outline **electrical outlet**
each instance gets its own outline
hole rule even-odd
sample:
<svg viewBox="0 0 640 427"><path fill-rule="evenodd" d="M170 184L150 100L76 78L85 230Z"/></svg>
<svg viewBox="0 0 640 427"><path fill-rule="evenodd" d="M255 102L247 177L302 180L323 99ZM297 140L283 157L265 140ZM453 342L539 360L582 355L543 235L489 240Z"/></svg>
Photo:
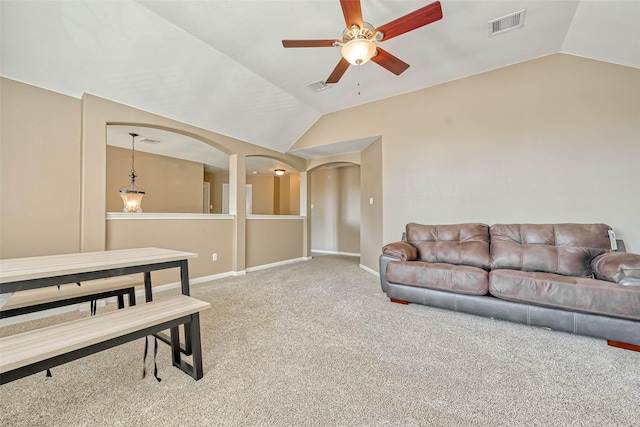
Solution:
<svg viewBox="0 0 640 427"><path fill-rule="evenodd" d="M212 256L212 261L217 261L217 253L213 253Z"/></svg>

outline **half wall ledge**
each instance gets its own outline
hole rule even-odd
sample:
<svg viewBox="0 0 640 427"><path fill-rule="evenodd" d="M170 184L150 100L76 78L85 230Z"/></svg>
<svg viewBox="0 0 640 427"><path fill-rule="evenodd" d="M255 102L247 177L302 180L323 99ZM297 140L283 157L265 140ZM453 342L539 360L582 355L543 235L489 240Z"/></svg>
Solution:
<svg viewBox="0 0 640 427"><path fill-rule="evenodd" d="M199 220L234 219L236 215L228 214L217 214L195 213L135 213L113 212L106 212L106 220L185 220L183 219L192 220Z"/></svg>

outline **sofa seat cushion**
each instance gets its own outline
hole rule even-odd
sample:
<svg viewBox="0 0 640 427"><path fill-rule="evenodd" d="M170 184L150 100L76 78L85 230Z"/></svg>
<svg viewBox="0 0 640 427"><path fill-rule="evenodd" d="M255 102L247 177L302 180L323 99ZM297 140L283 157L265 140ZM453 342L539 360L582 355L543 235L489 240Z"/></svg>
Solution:
<svg viewBox="0 0 640 427"><path fill-rule="evenodd" d="M537 272L526 272L506 269L504 270L491 270L489 277L489 292L494 296L501 299L593 314L611 316L636 320L640 320L640 287L628 286L591 278L566 276L549 273Z"/></svg>
<svg viewBox="0 0 640 427"><path fill-rule="evenodd" d="M386 274L388 281L394 283L471 295L486 295L488 292L488 272L482 268L441 263L429 263L418 261L393 261L388 264Z"/></svg>

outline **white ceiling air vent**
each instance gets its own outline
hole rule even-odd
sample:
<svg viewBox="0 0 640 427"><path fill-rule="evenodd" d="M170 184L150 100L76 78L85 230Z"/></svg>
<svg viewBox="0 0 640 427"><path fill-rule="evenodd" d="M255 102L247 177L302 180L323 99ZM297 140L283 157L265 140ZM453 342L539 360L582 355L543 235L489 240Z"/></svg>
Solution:
<svg viewBox="0 0 640 427"><path fill-rule="evenodd" d="M331 87L324 82L325 81L320 80L315 82L313 82L306 85L311 89L316 92L320 92Z"/></svg>
<svg viewBox="0 0 640 427"><path fill-rule="evenodd" d="M526 8L517 12L489 21L488 24L489 36L492 36L503 33L507 31L523 27Z"/></svg>
<svg viewBox="0 0 640 427"><path fill-rule="evenodd" d="M160 141L144 137L137 142L141 142L151 144L156 144L160 143Z"/></svg>

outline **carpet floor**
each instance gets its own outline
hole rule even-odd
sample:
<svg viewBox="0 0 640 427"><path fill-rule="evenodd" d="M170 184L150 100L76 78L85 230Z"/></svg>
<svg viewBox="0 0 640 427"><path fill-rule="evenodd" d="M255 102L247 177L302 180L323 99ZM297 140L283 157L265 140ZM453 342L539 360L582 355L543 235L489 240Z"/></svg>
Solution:
<svg viewBox="0 0 640 427"><path fill-rule="evenodd" d="M142 379L144 340L139 340L54 368L49 379L42 372L0 387L0 412L2 426L489 426L542 425L609 426L640 426L640 353L609 347L605 341L422 306L392 304L380 290L379 279L358 267L357 258L328 256L192 286L192 296L213 304L201 317L205 377L197 382L171 365L169 347L161 343L158 355L159 383L150 375ZM87 314L74 312L3 327L2 336ZM179 291L173 290L156 294L156 300Z"/></svg>

